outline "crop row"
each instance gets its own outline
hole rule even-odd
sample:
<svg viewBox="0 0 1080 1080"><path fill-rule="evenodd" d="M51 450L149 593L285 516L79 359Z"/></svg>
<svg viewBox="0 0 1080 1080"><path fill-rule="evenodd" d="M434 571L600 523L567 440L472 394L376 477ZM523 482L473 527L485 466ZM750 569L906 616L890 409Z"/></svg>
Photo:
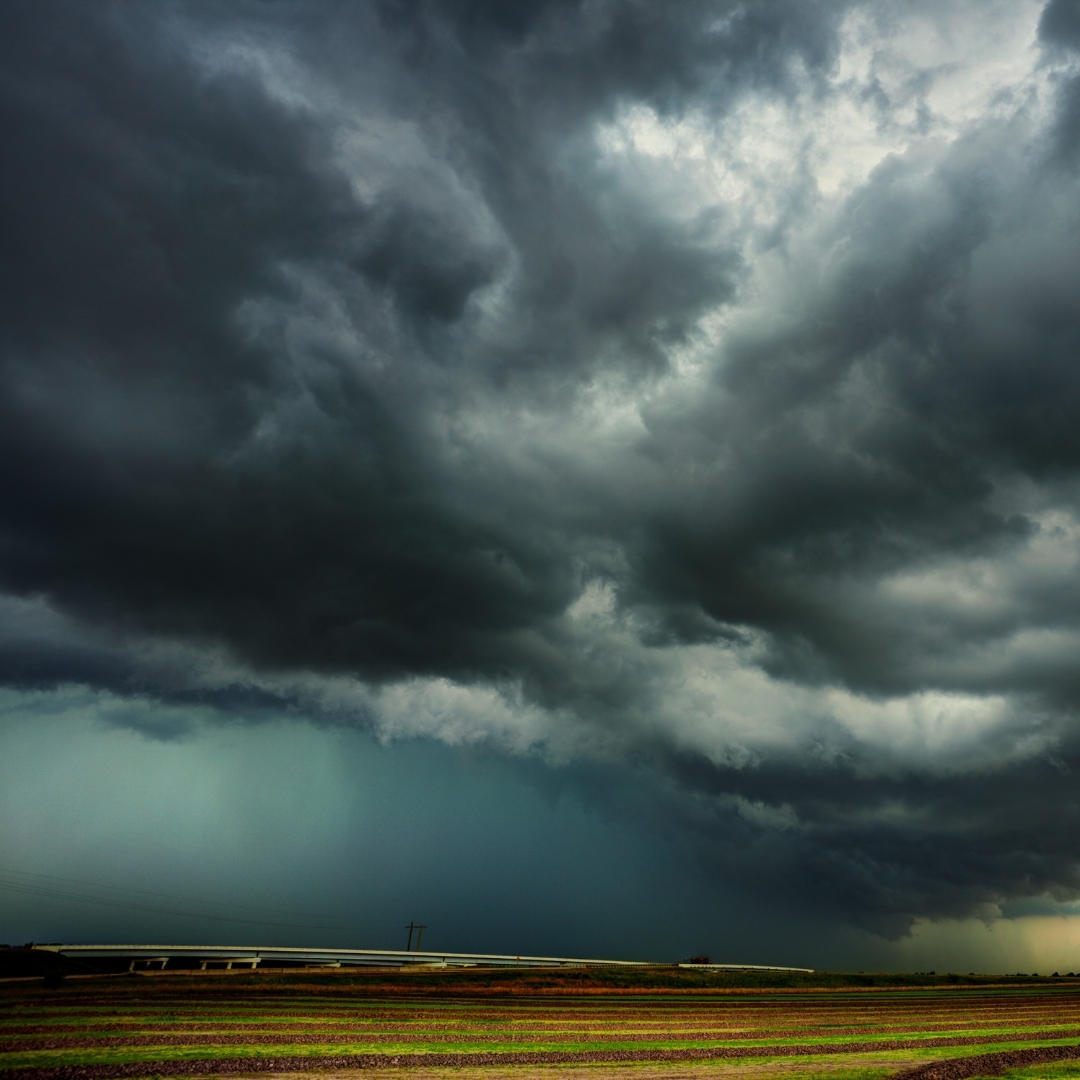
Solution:
<svg viewBox="0 0 1080 1080"><path fill-rule="evenodd" d="M110 1076L143 1076L152 1067L163 1075L203 1074L212 1063L220 1073L238 1071L240 1061L257 1071L411 1065L495 1065L632 1062L751 1062L851 1060L878 1061L882 1073L898 1066L988 1054L1045 1055L1038 1060L1066 1060L1080 1055L1080 990L1066 987L1023 990L848 993L641 1000L544 998L469 999L387 999L343 993L304 996L285 986L279 994L265 982L252 994L253 983L178 983L138 978L123 982L71 983L56 991L0 989L0 1073L17 1080L98 1080L97 1069L114 1069Z"/></svg>

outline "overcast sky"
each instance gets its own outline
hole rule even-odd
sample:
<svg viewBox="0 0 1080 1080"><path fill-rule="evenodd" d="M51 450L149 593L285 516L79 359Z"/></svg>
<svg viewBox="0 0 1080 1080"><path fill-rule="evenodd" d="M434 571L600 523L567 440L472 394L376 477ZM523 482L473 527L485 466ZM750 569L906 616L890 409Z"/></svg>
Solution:
<svg viewBox="0 0 1080 1080"><path fill-rule="evenodd" d="M0 7L0 927L6 941L124 937L403 946L406 921L424 921L433 947L821 965L1080 967L1080 5L1076 0L680 0L392 0L364 2L96 3L13 0Z"/></svg>

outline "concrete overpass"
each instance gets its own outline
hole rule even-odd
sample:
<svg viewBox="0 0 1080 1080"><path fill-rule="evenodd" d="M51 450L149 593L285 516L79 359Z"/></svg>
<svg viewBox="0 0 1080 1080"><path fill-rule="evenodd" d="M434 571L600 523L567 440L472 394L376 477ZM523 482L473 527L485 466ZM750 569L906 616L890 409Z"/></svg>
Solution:
<svg viewBox="0 0 1080 1080"><path fill-rule="evenodd" d="M201 945L119 944L57 944L34 945L39 949L74 959L109 961L112 968L128 960L129 970L149 968L167 969L170 964L175 968L227 969L269 967L397 967L401 968L486 967L672 967L640 961L451 952ZM813 969L754 965L722 964L679 964L683 967L711 970L761 970L809 972Z"/></svg>

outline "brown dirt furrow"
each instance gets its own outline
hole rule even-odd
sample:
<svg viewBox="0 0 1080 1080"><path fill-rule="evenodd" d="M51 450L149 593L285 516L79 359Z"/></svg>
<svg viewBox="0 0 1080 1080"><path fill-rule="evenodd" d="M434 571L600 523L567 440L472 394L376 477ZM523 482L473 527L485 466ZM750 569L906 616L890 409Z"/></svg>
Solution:
<svg viewBox="0 0 1080 1080"><path fill-rule="evenodd" d="M783 1014L757 1015L721 1008L689 1014L627 1013L613 1009L584 1013L547 1010L525 1013L509 1010L498 1012L468 1013L469 1024L559 1024L589 1026L597 1023L643 1025L661 1027L791 1028L875 1026L903 1026L1026 1023L1036 1017L1043 1023L1080 1023L1080 1010L1075 1006L1066 1010L987 1010L978 1012L937 1009L899 1015L880 1013L854 1013L826 1015L809 1015L790 1011ZM428 1027L460 1025L454 1013L434 1015L408 1010L392 1013L375 1013L359 1010L329 1014L310 1011L289 1013L259 1012L258 1018L209 1010L196 1013L160 1015L117 1011L95 1016L68 1014L49 1024L50 1018L10 1012L2 1028L36 1026L97 1027L104 1022L172 1026L181 1024L256 1025L326 1025L354 1023Z"/></svg>
<svg viewBox="0 0 1080 1080"><path fill-rule="evenodd" d="M230 1018L203 1015L197 1019L173 1021L139 1017L103 1017L95 1022L57 1023L47 1024L24 1022L13 1016L0 1027L0 1035L99 1031L103 1029L137 1029L150 1032L161 1030L281 1030L296 1029L319 1030L353 1026L373 1030L381 1029L433 1031L491 1027L531 1030L586 1030L619 1025L646 1031L701 1030L737 1032L788 1032L794 1036L813 1032L873 1030L887 1031L1019 1026L1036 1020L1041 1024L1078 1024L1080 1017L1075 1009L1066 1013L1034 1012L1024 1015L1005 1013L968 1016L933 1015L894 1017L837 1017L835 1023L825 1018L794 1016L749 1017L723 1012L679 1018L634 1017L616 1013L577 1017L551 1015L532 1017L502 1015L431 1019L413 1015L374 1017L358 1013L334 1019L304 1016L246 1022Z"/></svg>
<svg viewBox="0 0 1080 1080"><path fill-rule="evenodd" d="M246 992L222 993L203 987L181 994L165 994L138 987L134 993L85 992L71 1002L73 1008L88 1011L113 1005L127 1006L139 999L148 1007L193 1010L195 1000L225 1008L250 1009L261 1003L281 1009L300 1007L329 1010L360 1005L387 1011L400 1007L416 1007L435 1012L461 1004L483 1009L496 1007L500 1003L523 1010L539 1007L540 1002L569 1011L611 1007L632 1011L653 1008L674 1012L704 1008L714 1001L756 1011L795 1008L825 1012L842 1011L850 1006L866 1010L883 1008L918 1009L928 1004L967 1008L1007 1001L1019 1008L1033 1001L1060 1000L1075 991L1077 984L1062 988L983 992L962 989L921 993L885 993L870 999L863 990L852 990L839 998L828 996L785 996L769 998L718 993L707 998L660 998L644 1003L639 999L624 999L617 995L588 997L579 999L550 995L541 991L528 997L503 994L476 999L473 995L448 993L436 999L426 995L391 995L344 992L333 996L308 992L287 994ZM54 1004L49 999L27 1002L27 1009L44 1010ZM944 996L963 993L962 1001Z"/></svg>
<svg viewBox="0 0 1080 1080"><path fill-rule="evenodd" d="M278 1058L215 1058L192 1061L161 1060L109 1065L75 1065L0 1069L0 1077L15 1080L96 1080L103 1077L199 1074L213 1072L317 1071L321 1069L366 1068L406 1065L411 1067L452 1065L456 1066L651 1061L694 1061L742 1058L824 1056L977 1044L979 1040L884 1040L879 1042L813 1045L801 1044L760 1047L691 1048L626 1050L564 1051L448 1052L410 1054L294 1055ZM1033 1048L1034 1053L1049 1052L1046 1061L1080 1057L1080 1045L1073 1044L1065 1047ZM921 1076L916 1080L948 1080L952 1077ZM993 1058L994 1054L975 1056Z"/></svg>
<svg viewBox="0 0 1080 1080"><path fill-rule="evenodd" d="M8 1080L113 1080L150 1076L230 1075L239 1073L300 1072L384 1069L390 1067L484 1067L513 1065L598 1064L625 1062L685 1062L750 1057L749 1048L731 1048L724 1050L690 1048L667 1050L556 1052L451 1053L388 1056L376 1054L267 1058L226 1058L195 1061L165 1061L104 1065L60 1066L0 1070L0 1076ZM966 1062L1006 1062L1001 1068L1020 1063L1033 1063L1080 1057L1080 1045L974 1056L958 1060ZM906 1069L902 1080L955 1080L980 1075L979 1071L937 1074ZM802 1056L822 1052L824 1048L800 1046L784 1048L787 1056ZM825 1053L858 1052L867 1048L848 1043L844 1050L834 1044ZM934 1065L947 1068L953 1062L941 1062Z"/></svg>
<svg viewBox="0 0 1080 1080"><path fill-rule="evenodd" d="M160 1022L203 1022L334 1023L362 1020L369 1023L413 1023L422 1024L455 1023L461 1015L477 1022L520 1023L553 1022L587 1024L603 1019L613 1022L637 1022L688 1026L707 1025L722 1020L726 1025L751 1027L852 1025L865 1023L903 1025L930 1022L948 1023L977 1022L1007 1018L1022 1022L1034 1017L1054 1017L1063 1021L1080 1019L1080 1009L1074 1001L1068 1008L996 1009L954 1011L942 1008L897 1012L851 1010L846 1012L822 1013L788 1010L765 1013L750 1013L722 1006L682 1013L625 1011L614 1009L566 1012L555 1009L521 1010L510 1009L477 1011L457 1010L432 1014L418 1009L378 1013L360 1009L338 1012L331 1015L305 1010L286 1013L268 1012L253 1016L218 1014L209 1011L187 1017L172 1015ZM140 1014L137 1019L154 1022L155 1015ZM98 1022L95 1017L82 1022Z"/></svg>
<svg viewBox="0 0 1080 1080"><path fill-rule="evenodd" d="M161 1001L190 1002L192 996L206 996L221 1000L235 1000L239 997L291 1001L306 997L333 1004L347 998L381 1001L420 1001L436 1007L445 999L486 1000L490 989L502 996L527 1002L540 996L558 1001L578 997L583 1004L597 997L623 1001L627 1007L636 1007L643 995L675 1007L692 1007L700 995L737 997L751 1004L763 1006L783 1000L816 1002L820 1008L836 1007L835 1002L872 992L866 987L852 986L836 992L785 993L781 987L761 992L751 988L717 987L671 993L655 986L649 994L621 994L616 987L597 993L583 992L574 996L553 992L553 987L536 986L528 993L510 993L504 985L491 984L482 995L464 985L452 986L450 980L435 994L419 985L390 987L383 985L359 986L347 977L331 976L333 985L318 987L298 983L291 986L263 980L214 981L123 980L119 982L103 982L94 997L107 1000L130 999L132 992ZM927 997L960 991L977 1000L1012 995L1045 997L1080 986L1080 979L1071 982L979 987L961 983L944 986L907 987L875 987L873 992L891 994L898 1000L919 1002Z"/></svg>
<svg viewBox="0 0 1080 1080"><path fill-rule="evenodd" d="M868 1021L902 1023L934 1016L951 1020L963 1017L977 1018L1005 1014L1019 1018L1031 1015L1077 1016L1078 1009L1074 1002L1036 1002L1020 1004L1012 1001L991 1003L981 1008L972 1008L968 1002L963 1009L952 1007L955 1003L943 1002L917 1008L858 1007L824 1010L790 1006L765 1010L745 1008L736 1002L718 1002L692 1009L625 1009L617 1006L592 1008L585 1010L543 1005L527 1009L509 1005L503 1008L467 1009L470 1016L479 1019L501 1020L510 1017L526 1020L535 1017L558 1017L562 1019L586 1021L601 1016L615 1018L656 1020L660 1016L667 1022L690 1022L719 1013L751 1023L775 1022L778 1017L799 1017L810 1023L822 1024L835 1020L864 1019ZM446 1020L459 1009L430 1010L421 1007L390 1010L361 1007L326 1009L313 1008L295 1009L276 1008L235 1010L210 1006L204 1009L84 1010L72 1007L63 1010L64 1015L89 1022L112 1018L151 1019L165 1013L174 1021L208 1019L241 1021L257 1013L269 1021L284 1022L295 1020L318 1021L350 1020L360 1017L370 1020ZM29 1021L55 1015L55 1010L19 1009L19 1015Z"/></svg>
<svg viewBox="0 0 1080 1080"><path fill-rule="evenodd" d="M807 1080L807 1062L798 1060L782 1062L750 1063L745 1062L621 1063L524 1066L448 1067L412 1068L408 1074L411 1080ZM910 1058L899 1055L892 1060L855 1058L838 1058L826 1062L815 1061L812 1067L814 1080L829 1080L829 1074L839 1072L847 1074L856 1069L871 1068L877 1073L895 1072L912 1064ZM401 1080L401 1069L342 1070L333 1073L334 1080ZM312 1080L311 1074L282 1072L274 1074L274 1080ZM258 1080L249 1074L230 1074L229 1080Z"/></svg>
<svg viewBox="0 0 1080 1080"><path fill-rule="evenodd" d="M233 1014L215 1014L212 1010L160 1020L156 1015L106 1014L89 1018L69 1012L55 1023L43 1023L25 1015L8 1013L8 1022L0 1025L0 1035L99 1030L103 1028L131 1027L146 1030L175 1030L235 1028L239 1030L280 1030L287 1027L315 1029L355 1024L367 1027L411 1028L425 1030L450 1030L462 1026L511 1025L540 1030L545 1027L595 1028L600 1025L624 1024L646 1030L688 1029L709 1030L787 1030L796 1035L811 1030L852 1030L865 1026L880 1030L912 1028L939 1030L958 1027L1001 1026L1026 1023L1036 1018L1042 1023L1079 1023L1080 1011L1075 1006L1069 1009L989 1010L959 1014L945 1009L926 1010L914 1014L850 1013L827 1016L792 1011L760 1017L721 1007L689 1014L626 1013L615 1009L571 1014L542 1009L531 1015L512 1010L464 1014L461 1019L445 1012L433 1015L411 1010L375 1014L357 1009L331 1016L307 1011L280 1015L262 1013L257 1021Z"/></svg>
<svg viewBox="0 0 1080 1080"><path fill-rule="evenodd" d="M25 1039L14 1042L0 1042L0 1053L136 1047L222 1046L325 1045L335 1041L322 1035L253 1033L249 1034L210 1034L107 1036L92 1038ZM930 1038L891 1039L839 1044L815 1044L820 1047L844 1046L861 1048L908 1049L942 1046L965 1046L1007 1041L1033 1041L1080 1037L1080 1030L1019 1032L1004 1034L950 1036ZM541 1042L576 1042L702 1041L727 1039L710 1033L666 1039L653 1035L595 1034L591 1036L559 1036L554 1034L539 1038L524 1034L508 1032L503 1034L471 1035L458 1040L472 1043ZM414 1034L390 1034L382 1040L361 1034L350 1039L342 1038L336 1041L404 1044L446 1041ZM751 1054L773 1053L773 1047L780 1046L786 1052L792 1044L759 1045L739 1049Z"/></svg>
<svg viewBox="0 0 1080 1080"><path fill-rule="evenodd" d="M1080 1045L1034 1048L983 1054L957 1058L915 1066L895 1074L892 1080L967 1080L974 1077L986 1077L998 1075L1011 1068L1080 1058Z"/></svg>
<svg viewBox="0 0 1080 1080"><path fill-rule="evenodd" d="M372 995L345 993L334 997L308 993L287 995L217 994L209 990L174 996L144 993L118 994L83 994L70 1005L85 1012L112 1006L162 1009L193 1010L199 1001L224 1009L242 1010L255 1008L260 1004L284 1010L300 1007L329 1011L342 1008L364 1007L385 1011L401 1008L420 1008L434 1013L459 1006L487 1009L510 1007L526 1011L537 1008L540 1003L568 1011L582 1011L610 1007L632 1012L651 1008L671 1012L689 1012L718 1003L760 1012L792 1008L823 1012L843 1011L849 1006L869 1011L880 1009L919 1009L927 1006L963 1008L981 1007L1007 1001L1013 1007L1022 1008L1034 1001L1064 1000L1077 990L1076 984L1061 990L1039 992L1032 990L986 994L963 990L910 994L882 994L868 999L862 991L853 991L843 998L799 997L766 998L719 994L711 997L654 999L647 1002L613 996L576 999L538 993L528 998L509 995L487 997L477 1000L469 995L447 994L441 997ZM26 1009L44 1011L56 1004L53 1000L39 1000L26 1003ZM949 999L945 994L963 994L963 1000Z"/></svg>
<svg viewBox="0 0 1080 1080"><path fill-rule="evenodd" d="M238 1025L208 1024L148 1025L122 1024L103 1026L75 1025L0 1027L0 1040L38 1036L71 1037L83 1035L103 1037L123 1032L133 1036L208 1034L227 1036L258 1035L263 1033L357 1037L438 1036L452 1033L464 1038L500 1038L506 1035L521 1038L604 1038L612 1025L561 1025L514 1027L508 1025L476 1027L464 1024L375 1026L367 1025L285 1025L263 1024ZM642 1038L720 1039L801 1038L935 1032L980 1033L980 1024L960 1024L884 1026L810 1027L793 1026L753 1029L713 1026L698 1028L635 1024L626 1037ZM985 1029L1023 1032L1030 1029L1015 1023L996 1022ZM1057 1028L1063 1037L1080 1036L1080 1028Z"/></svg>
<svg viewBox="0 0 1080 1080"><path fill-rule="evenodd" d="M0 1040L33 1036L107 1035L118 1028L131 1029L133 1035L180 1034L202 1034L241 1035L247 1033L273 1032L315 1035L382 1036L453 1032L463 1033L463 1024L399 1024L392 1027L341 1023L335 1025L293 1022L282 1024L256 1022L239 1025L185 1022L179 1023L139 1023L126 1021L121 1024L0 1025ZM636 1030L630 1037L646 1039L664 1036L695 1040L711 1038L736 1039L795 1037L847 1036L909 1032L953 1031L958 1028L977 1029L980 1023L964 1021L959 1023L927 1023L898 1025L814 1026L790 1025L779 1028L759 1028L713 1026L695 1031L669 1025L640 1023L632 1025ZM511 1028L500 1026L499 1036L508 1031L519 1037L551 1038L556 1037L607 1038L596 1032L596 1024L571 1025L553 1021L547 1027ZM998 1029L1021 1023L1020 1019L994 1017L983 1022ZM1080 1036L1080 1029L1062 1029L1061 1037ZM484 1029L468 1036L480 1038L492 1036L492 1031ZM1043 1022L1054 1018L1039 1016Z"/></svg>

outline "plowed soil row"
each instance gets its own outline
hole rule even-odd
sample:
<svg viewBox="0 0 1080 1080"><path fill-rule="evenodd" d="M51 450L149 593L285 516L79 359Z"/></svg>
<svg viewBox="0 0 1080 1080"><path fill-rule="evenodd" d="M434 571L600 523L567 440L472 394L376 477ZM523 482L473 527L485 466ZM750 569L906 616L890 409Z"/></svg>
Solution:
<svg viewBox="0 0 1080 1080"><path fill-rule="evenodd" d="M0 1077L12 1080L109 1080L128 1077L214 1075L242 1073L305 1072L432 1067L490 1067L520 1065L585 1064L706 1061L741 1055L720 1054L710 1050L689 1050L556 1053L448 1054L409 1055L393 1057L372 1054L308 1057L236 1058L175 1062L145 1062L111 1065L65 1066L0 1070ZM957 1080L998 1074L1012 1067L1080 1058L1080 1046L1073 1045L998 1052L936 1062L899 1072L893 1080Z"/></svg>
<svg viewBox="0 0 1080 1080"><path fill-rule="evenodd" d="M124 1018L123 1022L110 1021L97 1024L0 1025L0 1038L31 1036L95 1034L129 1029L132 1036L165 1033L241 1034L264 1031L335 1035L376 1036L405 1033L414 1034L450 1032L462 1034L472 1030L481 1035L490 1034L490 1026L497 1026L500 1032L511 1031L516 1035L550 1036L555 1028L559 1033L595 1033L596 1023L565 1024L558 1020L549 1021L545 1027L514 1028L512 1019L488 1026L445 1023L418 1024L404 1018L391 1027L375 1027L362 1020L345 1021L332 1025L316 1022L307 1024L297 1021L285 1023L253 1022L236 1025L188 1022L174 1023L139 1023L135 1018ZM698 1030L689 1030L658 1023L636 1023L632 1025L643 1037L653 1032L688 1039L719 1038L728 1039L790 1037L820 1037L849 1035L892 1034L916 1030L922 1032L968 1030L984 1026L1003 1029L1022 1024L1025 1018L1005 1017L994 1015L975 1021L883 1025L809 1026L794 1024L781 1027L750 1029L744 1025L733 1027L717 1024ZM1060 1018L1061 1023L1078 1020L1077 1010L1070 1010L1070 1015ZM1053 1015L1040 1014L1038 1018L1044 1022L1054 1023ZM1063 1038L1073 1033L1062 1029ZM626 1022L619 1017L620 1026Z"/></svg>
<svg viewBox="0 0 1080 1080"><path fill-rule="evenodd" d="M724 994L690 1000L666 997L649 1000L595 997L585 1000L540 995L474 999L457 995L440 999L398 993L392 996L320 994L224 993L222 988L198 988L202 993L165 993L152 986L143 1007L148 1011L164 1011L192 1015L211 1010L241 1015L259 1011L263 1002L272 1015L300 1008L310 1012L331 1013L357 1007L388 1014L405 1010L435 1015L464 1010L481 1014L511 1010L522 1013L541 1012L589 1013L613 1009L629 1013L695 1013L719 1004L746 1012L785 1011L794 1007L809 1013L890 1012L921 1011L929 1006L966 1010L1004 1001L1021 1012L1041 1001L1059 1000L1068 994L1059 989L905 991L899 1001L897 993L865 1000L869 995L855 991L833 994L825 1000L808 995L745 998ZM93 1004L72 1002L72 1013L93 1014L118 1005L131 1009L133 994L144 987L138 986L123 994L112 988L95 993ZM27 1012L46 1008L43 1002L25 1003ZM205 1003L205 1009L192 1003L200 997ZM963 993L963 1001L946 996Z"/></svg>
<svg viewBox="0 0 1080 1080"><path fill-rule="evenodd" d="M326 1045L330 1040L318 1035L258 1033L250 1035L189 1035L107 1036L94 1039L40 1039L0 1044L0 1053L36 1051L158 1046L164 1047L213 1046ZM909 1049L939 1046L947 1047L977 1045L995 1042L1044 1041L1080 1037L1080 1030L1064 1031L1044 1031L902 1039L886 1039L862 1042L809 1044L811 1050L833 1052L833 1047L845 1048L838 1052L865 1051L871 1049ZM568 1042L706 1041L710 1039L719 1041L715 1035L663 1039L650 1035L626 1035L615 1032L568 1036L549 1035L543 1040L514 1033L478 1037L462 1032L456 1041L478 1043L537 1042L541 1041ZM749 1056L777 1053L788 1055L793 1045L760 1043L754 1046L734 1048ZM392 1044L427 1043L442 1041L409 1034L399 1034L385 1039ZM373 1039L357 1038L351 1042L377 1042Z"/></svg>
<svg viewBox="0 0 1080 1080"><path fill-rule="evenodd" d="M159 1002L133 1013L130 1008L110 1012L106 1006L92 1009L67 1008L64 1015L85 1020L153 1017L164 1014L173 1019L213 1019L241 1021L255 1015L267 1021L356 1019L358 1014L369 1020L401 1021L444 1020L458 1013L467 1013L471 1019L503 1022L507 1017L589 1021L601 1016L623 1019L641 1019L690 1022L703 1016L714 1016L719 1006L742 1021L764 1020L771 1016L791 1014L796 1008L803 1021L823 1024L838 1018L849 1023L863 1016L874 1020L906 1023L924 1016L977 1017L1004 1012L1019 1019L1032 1015L1044 1016L1060 1013L1076 1016L1080 1011L1077 1005L1041 999L1026 1003L989 1000L982 1002L932 1002L908 1003L900 1009L892 1001L873 1008L852 1002L850 1007L818 1009L789 1001L777 1002L775 1007L745 1006L738 1002L720 1001L676 1011L663 1002L651 1009L625 1009L616 1004L569 1009L557 1002L525 1008L516 1003L503 1008L470 1008L469 1003L455 1003L439 1009L404 1004L396 1009L366 1008L362 1000L346 1008L322 1008L310 1004L301 1009L266 1008L218 1009L211 1000L204 1009L170 1009ZM27 1019L55 1014L53 1009L22 1007L17 1012Z"/></svg>
<svg viewBox="0 0 1080 1080"><path fill-rule="evenodd" d="M371 1069L393 1067L490 1067L516 1065L595 1064L640 1062L698 1062L766 1055L748 1053L749 1048L709 1049L684 1048L665 1050L553 1052L455 1053L391 1055L373 1054L293 1056L270 1058L222 1058L188 1061L139 1062L126 1064L37 1067L0 1070L0 1078L15 1080L109 1080L113 1078L273 1072L309 1072ZM768 1056L803 1056L846 1053L866 1048L847 1043L843 1048L798 1046L773 1049ZM1032 1061L1063 1060L1080 1056L1080 1046L1035 1049ZM908 1080L954 1080L944 1075L904 1078ZM1049 1056L1038 1057L1043 1050L1057 1052ZM979 1055L978 1058L995 1058L999 1055ZM957 1076L971 1076L977 1073L964 1073ZM874 1045L873 1049L891 1049Z"/></svg>
<svg viewBox="0 0 1080 1080"><path fill-rule="evenodd" d="M412 1030L405 1027L374 1030L364 1027L283 1030L271 1024L241 1029L163 1027L125 1031L123 1025L108 1025L107 1029L121 1034L105 1035L106 1026L62 1031L0 1031L0 1053L12 1053L17 1050L62 1050L66 1047L104 1047L111 1044L150 1045L198 1045L207 1042L401 1042L610 1042L611 1035L594 1027L580 1029L561 1027L540 1031L473 1029L461 1026ZM767 1039L823 1039L904 1035L914 1038L921 1035L971 1035L976 1025L924 1025L918 1027L842 1027L797 1029L787 1028L729 1031L722 1028L700 1031L685 1031L660 1028L648 1031L627 1031L618 1025L620 1042L736 1042ZM1033 1032L1026 1028L995 1024L980 1032L979 1038L1013 1039L1080 1039L1080 1028L1045 1028Z"/></svg>
<svg viewBox="0 0 1080 1080"><path fill-rule="evenodd" d="M304 1030L310 1032L350 1030L371 1032L411 1030L417 1032L515 1030L527 1032L590 1030L615 1024L643 1032L713 1032L733 1038L786 1033L793 1036L809 1036L817 1033L922 1031L1014 1027L1024 1026L1036 1018L1042 1026L1076 1024L1080 1019L1080 1006L1067 1009L1046 1008L1019 1015L1012 1011L989 1009L975 1014L950 1015L947 1009L929 1010L926 1016L878 1017L853 1023L849 1014L845 1023L811 1022L814 1018L758 1017L739 1015L718 1008L689 1017L647 1018L614 1012L570 1018L549 1010L544 1016L520 1016L509 1012L482 1018L466 1011L459 1017L428 1019L411 1013L374 1017L359 1009L335 1019L297 1014L276 1018L263 1013L258 1021L202 1014L197 1020L165 1019L130 1014L99 1016L92 1022L67 1023L68 1011L50 1023L25 1023L22 1016L0 1024L0 1035L79 1033L124 1029L146 1033L158 1031L215 1031Z"/></svg>
<svg viewBox="0 0 1080 1080"><path fill-rule="evenodd" d="M1056 1047L1034 1048L976 1055L935 1062L904 1070L896 1074L891 1080L966 1080L973 1077L986 1077L998 1075L1011 1068L1080 1058L1080 1046L1062 1046Z"/></svg>
<svg viewBox="0 0 1080 1080"><path fill-rule="evenodd" d="M766 1070L820 1077L833 1070L867 1066L879 1074L925 1061L904 1080L958 1080L1018 1064L1080 1059L1080 992L1074 989L1004 992L950 990L904 995L855 992L824 997L678 999L621 1001L537 996L475 1001L467 997L374 999L367 993L349 994L346 983L334 983L332 995L313 986L311 995L252 992L246 985L164 996L165 981L133 979L122 989L114 982L100 995L96 986L70 983L60 989L0 994L8 1023L0 1026L0 1077L4 1080L101 1080L151 1076L202 1077L274 1074L354 1071L356 1080L392 1080L406 1068L463 1080L462 1068L475 1080L485 1080L485 1070L502 1069L505 1080L552 1077L551 1066L582 1069L582 1080L635 1069L685 1078L723 1073L729 1080Z"/></svg>
<svg viewBox="0 0 1080 1080"><path fill-rule="evenodd" d="M915 1049L942 1046L985 1045L986 1039L973 1037L960 1040L885 1040L869 1043L811 1044L776 1044L765 1047L725 1047L584 1051L523 1051L424 1053L395 1055L375 1053L331 1055L290 1056L286 1058L213 1058L216 1062L234 1061L343 1062L332 1068L368 1068L378 1064L446 1065L533 1064L568 1062L647 1061L678 1061L775 1057L824 1056ZM154 1065L157 1072L172 1072L174 1066L188 1063L170 1060L140 1064ZM26 1077L37 1073L32 1066L20 1069L0 1070L0 1077L8 1075ZM1063 1047L1080 1055L1080 1046ZM120 1070L129 1068L124 1063L108 1067Z"/></svg>
<svg viewBox="0 0 1080 1080"><path fill-rule="evenodd" d="M135 985L124 983L97 984L93 1002L74 1003L80 1011L91 1011L115 1001L130 1003L133 993L148 998L148 1007L161 1008L174 1004L192 1010L194 1000L203 999L210 1005L245 1011L255 1008L260 1000L282 1010L302 1003L307 1007L322 1009L342 1008L351 1000L385 1010L408 1005L434 1012L450 1008L496 1009L501 1003L520 1010L536 1009L549 1002L551 1008L583 1011L608 1005L632 1011L655 1007L659 1010L694 1011L717 1001L750 1010L790 1007L793 1003L815 1011L841 1011L849 1001L865 1011L881 1007L896 1009L914 1007L948 995L963 994L965 1000L952 1002L959 1008L969 1007L971 1002L1007 1000L1020 1007L1027 1001L1052 998L1080 987L1080 981L1067 987L979 988L939 988L884 992L887 998L856 989L827 994L810 992L800 994L764 993L760 994L717 992L704 997L687 995L626 998L618 994L583 996L549 995L539 991L529 995L502 995L477 999L455 991L441 997L404 991L382 994L360 991L343 994L339 991L275 992L272 986L263 987L246 984L238 994L231 985L196 986L192 983L148 984L139 979Z"/></svg>

